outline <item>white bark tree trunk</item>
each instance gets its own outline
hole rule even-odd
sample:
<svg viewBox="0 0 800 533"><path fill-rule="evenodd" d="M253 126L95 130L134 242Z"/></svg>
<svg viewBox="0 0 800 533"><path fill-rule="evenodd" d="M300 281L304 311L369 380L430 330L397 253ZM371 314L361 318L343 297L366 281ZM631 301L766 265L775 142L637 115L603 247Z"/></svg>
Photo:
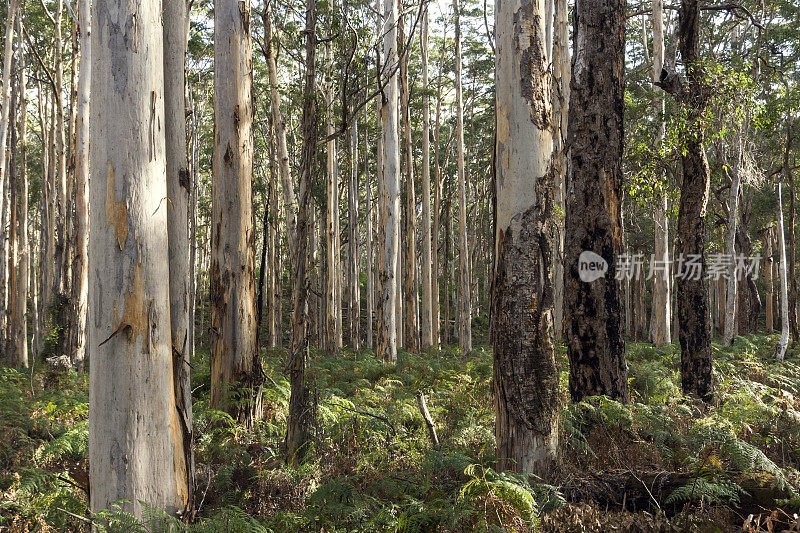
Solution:
<svg viewBox="0 0 800 533"><path fill-rule="evenodd" d="M216 0L215 5L215 54L214 103L215 124L213 168L211 245L211 405L216 407L227 401L227 392L230 386L249 386L254 393L261 373L256 344L255 266L251 184L253 164L252 101L252 56L249 3L232 0ZM248 413L238 412L240 418L257 417L259 408L256 397Z"/></svg>
<svg viewBox="0 0 800 533"><path fill-rule="evenodd" d="M494 353L494 392L497 421L495 430L500 468L545 475L556 461L558 444L558 371L552 339L552 306L550 250L552 233L552 175L554 171L553 133L551 127L551 78L545 53L547 28L552 23L544 17L545 0L538 0L529 5L517 0L498 4L497 18L496 95L496 162L497 196L492 334Z"/></svg>
<svg viewBox="0 0 800 533"><path fill-rule="evenodd" d="M75 301L76 318L73 339L75 350L72 361L74 367L79 370L83 368L86 357L86 329L88 298L88 278L89 178L90 174L89 161L91 76L92 63L91 32L91 0L81 0L79 4L81 60L78 82L76 121L75 180L75 226L76 232L75 267L73 293Z"/></svg>
<svg viewBox="0 0 800 533"><path fill-rule="evenodd" d="M671 343L671 295L669 277L659 272L653 277L652 288L652 309L649 336L652 343L659 345ZM655 259L659 261L667 261L669 246L669 220L667 216L668 206L666 193L660 192L654 196L654 226L655 240L654 245ZM652 79L654 83L659 80L664 64L665 53L664 42L663 0L653 0L652 8L653 24L653 68ZM661 89L656 87L657 98L654 103L654 115L658 123L658 131L656 139L656 148L660 147L663 142L665 134L665 123L663 117L665 103ZM659 174L659 181L664 179L663 174Z"/></svg>
<svg viewBox="0 0 800 533"><path fill-rule="evenodd" d="M14 195L14 204L16 227L11 229L15 232L16 251L14 255L15 286L10 288L14 291L13 304L11 311L10 332L13 353L9 355L13 364L28 368L27 317L27 308L29 277L29 259L30 255L28 239L28 187L26 159L27 155L27 103L25 90L27 83L25 59L22 46L20 46L17 67L19 71L19 131L18 146L20 163ZM17 19L18 35L22 35L22 17Z"/></svg>
<svg viewBox="0 0 800 533"><path fill-rule="evenodd" d="M421 31L422 81L423 128L422 133L422 218L421 222L422 240L422 265L421 336L421 347L424 352L434 345L435 341L433 319L433 305L432 278L436 269L432 259L431 212L430 143L430 107L428 91L428 54L429 32L429 14L426 7L423 16Z"/></svg>
<svg viewBox="0 0 800 533"><path fill-rule="evenodd" d="M351 167L348 192L348 228L349 232L348 255L349 264L348 269L349 292L348 312L350 340L351 349L358 351L360 347L360 337L359 333L360 315L359 251L358 240L358 197L359 193L358 186L358 134L357 121L355 119L351 128L350 149L350 163Z"/></svg>
<svg viewBox="0 0 800 533"><path fill-rule="evenodd" d="M398 78L395 68L398 62L397 35L398 8L397 0L384 0L383 55L381 79L388 77L383 93L381 110L383 155L382 156L382 177L380 191L385 213L382 231L382 245L383 267L380 276L381 293L378 304L377 356L387 362L395 362L397 355L397 282L400 218L400 159L398 125Z"/></svg>
<svg viewBox="0 0 800 533"><path fill-rule="evenodd" d="M192 185L188 157L186 131L186 77L187 17L185 0L163 2L165 133L168 208L167 212L170 303L170 316L176 401L181 419L181 426L187 465L187 482L192 496L194 483L194 464L192 426L192 405L190 379L192 340L190 324L193 302L190 285L190 240L189 203Z"/></svg>
<svg viewBox="0 0 800 533"><path fill-rule="evenodd" d="M184 508L189 499L184 446L174 391L170 325L165 137L159 125L164 124L163 65L161 2L152 0L137 2L96 2L93 11L92 49L103 52L92 55L91 170L89 269L90 276L88 344L91 348L89 459L91 481L91 508L96 513L122 497L129 501L122 508L141 517L141 501L174 513Z"/></svg>
<svg viewBox="0 0 800 533"><path fill-rule="evenodd" d="M265 27L265 41L267 53L267 63L270 88L270 98L273 123L275 131L278 165L280 173L282 194L285 207L285 213L288 237L289 254L292 258L295 249L296 233L297 203L289 165L289 157L286 136L286 127L280 108L280 97L275 45L274 41L275 37L272 30L271 1L267 0L265 4L265 9L263 15L263 20Z"/></svg>
<svg viewBox="0 0 800 533"><path fill-rule="evenodd" d="M468 353L472 351L471 317L470 262L467 229L467 196L465 158L464 127L464 112L462 82L461 34L459 0L453 0L453 5L455 16L455 79L457 130L459 215L459 292L458 335L459 345L462 353Z"/></svg>

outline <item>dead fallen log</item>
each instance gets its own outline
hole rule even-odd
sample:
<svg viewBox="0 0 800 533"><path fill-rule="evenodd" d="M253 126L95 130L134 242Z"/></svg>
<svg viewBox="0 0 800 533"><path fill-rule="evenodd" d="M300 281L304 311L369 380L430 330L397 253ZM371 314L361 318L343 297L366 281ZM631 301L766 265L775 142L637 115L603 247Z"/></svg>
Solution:
<svg viewBox="0 0 800 533"><path fill-rule="evenodd" d="M698 478L697 474L678 472L634 472L627 470L613 470L592 473L584 477L572 479L562 486L561 491L569 502L590 502L612 510L636 511L643 510L654 511L661 510L670 515L682 510L686 502L668 503L668 497L681 487L692 486ZM729 478L746 492L739 494L739 500L734 509L742 514L758 513L779 507L792 512L800 511L797 505L781 505L781 500L790 500L797 497L790 487L782 484L773 476L766 474L731 474ZM692 499L699 505L700 494Z"/></svg>

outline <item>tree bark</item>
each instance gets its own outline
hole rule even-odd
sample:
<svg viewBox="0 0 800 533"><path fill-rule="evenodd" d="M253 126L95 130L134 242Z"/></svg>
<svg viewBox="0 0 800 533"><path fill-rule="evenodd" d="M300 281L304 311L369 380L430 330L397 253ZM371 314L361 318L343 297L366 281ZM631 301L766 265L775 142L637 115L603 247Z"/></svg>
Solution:
<svg viewBox="0 0 800 533"><path fill-rule="evenodd" d="M93 174L90 182L89 297L88 344L91 348L89 456L92 512L99 512L123 497L122 509L141 517L144 510L141 502L175 513L185 508L189 500L186 455L174 385L169 316L169 280L165 135L157 124L164 124L162 21L161 2L154 1L113 3L100 0L93 5L92 49L107 52L92 55L90 168Z"/></svg>
<svg viewBox="0 0 800 533"><path fill-rule="evenodd" d="M383 152L382 159L381 199L384 212L382 219L382 249L383 263L380 275L381 292L378 305L377 356L387 362L395 362L397 355L397 280L400 218L400 196L399 192L400 172L400 160L398 130L398 80L395 68L398 62L397 39L398 5L396 0L384 0L383 58L381 78L387 76L381 103L382 139Z"/></svg>
<svg viewBox="0 0 800 533"><path fill-rule="evenodd" d="M401 97L400 108L402 115L403 137L403 149L405 173L405 220L403 265L402 269L403 275L404 346L406 350L412 353L419 353L420 341L419 304L419 296L416 260L416 196L414 184L414 166L412 136L412 127L410 109L410 90L408 76L408 67L409 55L407 51L401 60L400 71L400 91ZM398 20L399 28L399 41L404 44L406 40L403 16Z"/></svg>
<svg viewBox="0 0 800 533"><path fill-rule="evenodd" d="M763 270L765 283L765 289L766 293L765 298L765 329L768 334L772 334L774 330L774 289L772 272L773 268L773 257L774 253L773 248L772 227L768 227L761 231L764 266Z"/></svg>
<svg viewBox="0 0 800 533"><path fill-rule="evenodd" d="M456 95L457 143L458 156L457 160L458 174L459 212L459 293L458 334L459 347L462 353L468 353L472 351L471 313L470 274L470 261L467 230L467 193L465 159L464 126L464 110L462 88L462 54L459 0L453 0L453 5L455 20L455 91Z"/></svg>
<svg viewBox="0 0 800 533"><path fill-rule="evenodd" d="M359 265L358 226L358 133L357 122L355 119L351 128L350 147L350 170L348 194L348 261L348 272L349 290L348 315L350 339L350 345L353 351L359 351L360 343L359 327L360 321L360 300Z"/></svg>
<svg viewBox="0 0 800 533"><path fill-rule="evenodd" d="M686 68L689 88L681 103L687 106L689 127L681 154L683 173L678 220L677 253L687 260L692 256L699 259L704 274L706 270L704 225L710 186L710 171L703 145L704 139L701 118L707 102L707 90L703 80L704 72L699 60L700 8L698 0L681 0L679 15L679 33L681 57ZM679 323L679 338L681 349L681 367L682 387L685 394L692 394L707 402L712 401L714 390L712 367L711 331L708 315L708 295L702 279L692 279L684 276L677 279L677 296Z"/></svg>
<svg viewBox="0 0 800 533"><path fill-rule="evenodd" d="M375 259L373 245L373 216L372 197L373 193L369 169L369 150L364 150L364 157L365 201L366 221L366 297L366 348L371 350L374 346L375 289L374 284L374 269ZM365 106L365 146L370 146L369 141L369 125L367 108ZM376 165L377 172L380 172L380 168Z"/></svg>
<svg viewBox="0 0 800 533"><path fill-rule="evenodd" d="M422 141L422 169L421 173L422 197L422 217L421 224L422 240L421 275L422 279L421 318L421 350L426 351L435 344L433 316L433 302L432 279L437 270L436 265L433 261L431 227L431 187L430 164L430 104L428 92L429 81L428 76L429 16L428 8L424 9L421 31L422 87L422 108L423 118Z"/></svg>
<svg viewBox="0 0 800 533"><path fill-rule="evenodd" d="M671 297L669 272L659 271L654 275L652 283L652 307L649 336L650 342L658 346L671 343ZM659 183L654 197L654 257L656 261L662 261L668 266L669 232L668 205L665 191L666 187ZM657 82L664 67L665 51L664 37L663 4L662 0L653 0L652 6L653 14L653 65L652 82ZM654 112L658 125L658 132L656 138L656 149L660 149L665 137L665 121L663 117L665 110L665 103L662 91L656 85L655 89L657 96L654 102ZM662 171L658 175L659 182L663 181L665 177Z"/></svg>
<svg viewBox="0 0 800 533"><path fill-rule="evenodd" d="M217 0L214 7L215 56L214 99L215 130L214 137L211 240L211 405L234 412L240 420L250 421L259 417L259 387L262 373L256 344L257 340L254 243L251 184L253 165L253 115L251 91L252 57L249 4L235 0ZM231 402L230 394L238 387L249 388L250 403Z"/></svg>
<svg viewBox="0 0 800 533"><path fill-rule="evenodd" d="M25 60L22 46L20 46L18 63L19 75L19 137L18 146L20 163L16 184L14 208L16 213L17 226L15 239L17 248L15 269L16 273L15 279L16 283L14 300L15 304L12 309L12 321L13 327L10 332L14 344L13 349L16 359L15 363L19 366L28 368L27 309L29 286L29 268L30 248L28 236L28 189L27 166L27 101L26 96L27 76ZM18 35L22 35L23 28L21 16L17 21L18 27Z"/></svg>
<svg viewBox="0 0 800 533"><path fill-rule="evenodd" d="M280 98L275 43L276 38L273 34L271 8L271 0L267 0L262 15L262 19L265 30L265 54L267 63L270 88L270 97L273 125L275 131L278 165L280 172L282 193L284 202L287 231L287 238L290 257L293 256L296 238L296 220L297 204L290 170L286 134L286 127L280 108Z"/></svg>
<svg viewBox="0 0 800 533"><path fill-rule="evenodd" d="M570 92L571 61L568 22L568 4L566 0L555 0L555 25L553 49L553 110L554 132L553 138L554 170L554 199L555 211L554 215L559 222L554 225L553 267L554 335L556 339L562 339L564 330L564 241L563 218L566 211L565 199L566 187L567 153L566 147Z"/></svg>
<svg viewBox="0 0 800 533"><path fill-rule="evenodd" d="M779 360L784 360L789 341L789 303L788 299L787 260L785 240L784 221L782 202L782 184L779 180L777 184L778 232L778 244L780 255L780 269L779 273L780 279L781 329L781 336L776 349L775 357Z"/></svg>
<svg viewBox="0 0 800 533"><path fill-rule="evenodd" d="M314 230L309 218L312 181L317 144L316 73L316 35L317 13L316 0L307 0L305 17L306 35L305 85L303 95L303 115L302 124L303 146L301 156L299 182L299 201L297 223L297 244L293 268L294 272L291 357L288 363L291 390L289 404L286 442L288 463L297 466L303 460L309 435L307 431L314 417L310 407L310 394L305 382L305 366L309 348L308 335L308 252L309 232Z"/></svg>
<svg viewBox="0 0 800 533"><path fill-rule="evenodd" d="M551 264L553 182L554 178L552 112L550 100L551 78L545 53L547 21L542 0L505 0L499 4L496 17L497 39L496 79L497 83L496 164L496 217L494 287L492 306L492 339L494 354L494 375L493 384L496 419L495 434L500 468L546 476L557 459L559 401L557 368L552 337L553 296L550 282Z"/></svg>
<svg viewBox="0 0 800 533"><path fill-rule="evenodd" d="M796 345L800 339L800 330L798 327L798 315L797 311L798 293L795 263L796 254L795 223L795 197L793 173L789 161L793 136L791 126L791 122L787 120L787 137L786 148L784 152L784 171L789 194L789 216L788 239L788 247L789 265L787 273L789 285L789 322L792 335L792 346Z"/></svg>
<svg viewBox="0 0 800 533"><path fill-rule="evenodd" d="M623 233L621 211L624 93L624 39L625 3L619 0L579 0L574 14L575 42L579 43L573 63L569 120L570 165L567 186L565 245L565 313L567 345L570 364L570 393L575 402L592 395L604 395L627 402L629 398L619 283L616 279L617 257L623 252ZM579 274L579 258L586 250L600 256L609 265L605 276L590 282L581 281Z"/></svg>
<svg viewBox="0 0 800 533"><path fill-rule="evenodd" d="M326 176L326 215L325 220L326 280L325 291L326 305L325 328L325 349L327 357L333 357L338 347L338 315L341 311L337 291L339 287L338 280L340 265L339 249L337 245L338 196L338 163L336 151L336 139L331 139L326 144L327 157ZM333 98L334 92L333 81L329 81L325 89L326 109L326 136L330 137L334 134L333 115ZM326 43L325 62L332 65L331 60L330 44Z"/></svg>

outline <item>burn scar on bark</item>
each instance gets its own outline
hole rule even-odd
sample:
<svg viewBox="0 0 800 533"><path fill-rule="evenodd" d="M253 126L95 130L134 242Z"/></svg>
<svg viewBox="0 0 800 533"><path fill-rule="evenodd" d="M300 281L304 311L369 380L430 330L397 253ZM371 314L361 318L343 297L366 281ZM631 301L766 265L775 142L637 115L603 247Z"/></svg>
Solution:
<svg viewBox="0 0 800 533"><path fill-rule="evenodd" d="M245 34L249 33L250 23L250 12L249 3L245 1L240 1L239 4L240 17L243 29Z"/></svg>
<svg viewBox="0 0 800 533"><path fill-rule="evenodd" d="M118 243L120 250L123 250L126 242L128 233L127 208L125 202L116 202L116 188L115 171L112 162L108 160L107 168L106 201L105 200L106 222L107 228L114 224L115 236Z"/></svg>
<svg viewBox="0 0 800 533"><path fill-rule="evenodd" d="M230 144L228 144L224 156L224 162L226 166L231 167L233 164L234 154L232 148Z"/></svg>
<svg viewBox="0 0 800 533"><path fill-rule="evenodd" d="M550 96L550 76L540 34L542 30L540 16L534 5L534 0L522 0L520 9L514 13L514 37L516 52L520 57L520 86L521 94L528 104L533 123L542 130L549 127L551 121Z"/></svg>

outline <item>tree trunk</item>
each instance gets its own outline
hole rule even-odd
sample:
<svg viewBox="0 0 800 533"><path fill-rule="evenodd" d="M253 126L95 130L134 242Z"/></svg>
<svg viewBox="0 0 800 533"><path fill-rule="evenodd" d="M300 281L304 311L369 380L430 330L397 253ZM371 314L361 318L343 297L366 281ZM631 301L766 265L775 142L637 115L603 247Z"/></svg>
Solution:
<svg viewBox="0 0 800 533"><path fill-rule="evenodd" d="M782 205L782 185L779 180L777 184L778 224L778 244L780 255L780 269L779 273L780 279L781 330L781 336L778 344L776 348L776 358L779 360L784 360L789 341L789 305L788 296L787 267L787 259L784 233L784 219Z"/></svg>
<svg viewBox="0 0 800 533"><path fill-rule="evenodd" d="M305 455L309 427L313 419L308 388L305 382L305 366L309 348L308 337L308 252L309 232L314 230L309 217L312 181L317 143L316 74L316 25L317 21L316 0L307 0L305 17L306 29L306 76L303 97L303 115L302 124L303 146L300 165L296 252L293 267L294 272L291 357L288 364L291 390L288 413L286 442L288 463L295 466L299 465Z"/></svg>
<svg viewBox="0 0 800 533"><path fill-rule="evenodd" d="M421 30L422 84L422 107L423 119L422 142L422 169L421 173L422 191L422 218L421 222L422 240L421 274L422 280L421 319L421 350L426 351L434 345L435 341L433 317L433 300L432 279L436 271L436 265L433 261L431 227L431 188L430 165L430 105L428 91L429 82L428 75L429 16L427 7L424 11Z"/></svg>
<svg viewBox="0 0 800 533"><path fill-rule="evenodd" d="M671 296L668 265L669 227L667 195L660 186L654 197L654 260L661 261L665 268L654 275L652 283L652 309L649 336L650 342L658 346L671 343ZM663 68L665 55L664 40L663 1L653 0L653 70L652 77L653 83L658 81ZM660 149L665 137L665 121L663 117L665 110L665 101L661 90L657 86L655 89L657 96L654 102L654 112L658 125L658 132L656 138L656 149ZM664 181L663 172L659 172L658 181Z"/></svg>
<svg viewBox="0 0 800 533"><path fill-rule="evenodd" d="M351 128L350 151L350 163L351 167L348 192L348 228L349 232L348 239L348 257L349 261L348 270L349 292L348 313L350 343L351 349L358 352L360 345L359 327L360 319L360 294L359 271L358 222L358 197L359 193L358 186L358 136L357 121L355 119Z"/></svg>
<svg viewBox="0 0 800 533"><path fill-rule="evenodd" d="M565 310L566 334L570 367L570 393L575 402L587 396L604 395L627 402L629 398L619 283L616 279L617 257L623 252L623 234L621 212L624 92L624 35L625 3L619 0L587 0L577 3L575 13L575 42L583 44L573 63L569 121L570 168L568 177L565 240ZM608 269L604 276L589 282L579 279L579 263L587 263L585 252L595 254L588 260L605 261Z"/></svg>
<svg viewBox="0 0 800 533"><path fill-rule="evenodd" d="M800 331L798 328L798 318L797 309L798 293L795 266L796 250L795 241L795 197L793 173L789 161L793 136L792 135L791 122L787 120L787 139L786 148L784 152L784 169L789 195L789 209L788 248L789 265L787 273L789 285L789 322L792 335L792 346L796 345L800 339Z"/></svg>
<svg viewBox="0 0 800 533"><path fill-rule="evenodd" d="M325 248L326 252L325 291L326 306L325 325L325 349L327 357L333 357L338 347L337 322L340 309L337 305L338 274L340 266L339 261L339 250L337 246L337 233L336 228L338 216L338 165L335 140L329 140L326 144L327 157L326 176L326 187ZM334 91L333 82L329 81L325 89L326 109L326 136L330 137L334 133L333 116L333 95ZM325 62L331 64L330 45L328 42L325 49Z"/></svg>
<svg viewBox="0 0 800 533"><path fill-rule="evenodd" d="M761 231L762 247L764 258L764 273L765 289L766 293L765 298L765 326L767 334L772 334L774 330L774 289L772 272L773 268L773 257L774 253L773 248L772 227L768 227Z"/></svg>
<svg viewBox="0 0 800 533"><path fill-rule="evenodd" d="M181 427L186 454L187 476L190 498L194 491L194 464L190 370L191 342L190 329L191 309L194 305L190 290L189 202L191 187L186 134L186 71L187 25L186 1L179 0L163 3L164 66L165 144L166 148L167 194L168 199L167 214L169 264L170 319L172 340L173 372L175 383L175 400L181 419Z"/></svg>
<svg viewBox="0 0 800 533"><path fill-rule="evenodd" d="M725 325L723 336L723 343L728 346L732 344L737 333L736 329L737 303L737 281L736 254L736 244L737 224L739 216L739 202L741 179L741 162L744 138L744 132L741 126L737 128L735 152L733 164L733 172L728 203L728 217L727 230L725 238L725 249L727 257L731 259L728 265L726 285L726 302Z"/></svg>
<svg viewBox="0 0 800 533"><path fill-rule="evenodd" d="M372 185L370 180L369 163L369 150L364 150L364 157L365 201L366 221L366 293L366 348L371 350L374 346L374 310L375 302L374 269L375 260L373 246L373 226ZM365 106L365 146L370 146L369 139L369 125L367 108ZM381 172L378 167L376 164L377 172Z"/></svg>
<svg viewBox="0 0 800 533"><path fill-rule="evenodd" d="M553 153L550 98L551 80L545 51L547 22L543 16L543 2L518 1L499 3L496 18L497 35L496 78L497 82L496 195L495 273L492 312L492 341L494 353L494 377L493 384L496 418L495 436L498 450L499 468L546 476L557 459L559 398L558 387L559 375L552 338L552 318L553 296L551 291L552 187L554 172L553 161L540 155Z"/></svg>
<svg viewBox="0 0 800 533"><path fill-rule="evenodd" d="M275 39L272 28L271 0L267 0L262 15L262 19L265 30L265 54L267 63L270 88L270 97L273 126L275 130L275 135L283 199L284 203L287 229L287 238L290 257L294 254L296 235L296 221L297 203L291 176L286 136L286 126L281 113Z"/></svg>
<svg viewBox="0 0 800 533"><path fill-rule="evenodd" d="M458 166L459 216L459 295L458 336L459 346L462 353L469 353L472 349L471 318L470 275L470 261L467 230L467 201L464 134L464 110L462 90L462 73L460 13L459 0L453 0L453 6L455 18L455 84L456 102Z"/></svg>
<svg viewBox="0 0 800 533"><path fill-rule="evenodd" d="M176 400L169 316L169 281L165 136L157 125L165 123L162 64L161 2L146 1L135 4L97 2L93 10L92 49L108 52L92 55L91 157L89 257L90 264L88 342L91 347L89 460L91 484L91 510L96 513L124 497L123 510L142 516L143 504L160 507L170 514L185 509L189 499L185 445Z"/></svg>
<svg viewBox="0 0 800 533"><path fill-rule="evenodd" d="M562 339L564 330L564 234L563 217L566 210L565 201L566 186L567 154L566 143L570 93L570 68L571 64L568 21L568 4L566 0L555 0L555 25L553 53L554 77L554 94L552 95L554 131L553 141L554 173L554 198L557 222L554 227L553 267L554 333L555 339Z"/></svg>
<svg viewBox="0 0 800 533"><path fill-rule="evenodd" d="M419 312L419 295L417 279L416 254L416 197L414 183L414 164L412 138L412 128L410 108L410 90L408 76L408 70L409 52L403 55L400 67L400 88L401 97L400 108L402 115L403 137L403 149L405 173L405 223L404 234L403 277L404 343L405 349L413 354L419 352L420 342ZM402 15L398 21L399 27L399 41L405 44L406 38L404 28L404 20Z"/></svg>
<svg viewBox="0 0 800 533"><path fill-rule="evenodd" d="M699 61L700 9L698 0L681 0L679 31L681 56L686 69L689 85L687 95L681 99L688 109L688 129L681 157L683 173L678 220L677 251L684 259L697 258L704 274L706 269L704 225L710 186L710 172L703 145L704 135L701 117L706 105L703 68ZM701 276L697 279L685 276L677 278L677 290L682 387L685 394L693 394L707 402L712 401L714 389L712 369L711 331L708 316L708 295Z"/></svg>
<svg viewBox="0 0 800 533"><path fill-rule="evenodd" d="M259 416L259 387L262 373L256 344L257 340L254 243L251 184L253 164L252 100L251 93L252 57L249 4L233 0L216 0L214 13L215 53L214 102L215 129L214 140L212 201L211 306L211 406L233 411L235 403L239 403L236 414L239 419L249 421ZM230 394L238 387L248 387L251 403L233 402Z"/></svg>
<svg viewBox="0 0 800 533"><path fill-rule="evenodd" d="M441 320L441 301L440 282L441 268L439 246L442 212L442 176L440 156L441 148L440 144L441 138L440 134L442 98L442 85L444 53L447 40L446 33L442 37L442 48L440 52L440 58L437 77L437 98L434 131L434 188L431 257L433 268L431 275L432 305L431 315L432 319L432 326L433 344L438 346L442 343L443 331Z"/></svg>
<svg viewBox="0 0 800 533"><path fill-rule="evenodd" d="M13 46L14 21L20 0L12 0L7 5L6 27L2 87L2 110L0 114L0 204L2 204L3 218L7 209L5 192L7 187L7 141L9 134L12 80L12 60L14 56ZM5 342L3 325L7 311L7 254L5 217L0 222L0 258L0 273L2 284L0 295L0 346L4 346Z"/></svg>
<svg viewBox="0 0 800 533"><path fill-rule="evenodd" d="M10 331L18 366L28 367L27 316L27 307L29 287L29 267L30 249L28 235L28 196L27 159L27 101L26 96L27 74L23 49L21 45L18 64L19 74L20 109L19 124L19 174L16 179L15 206L17 225L17 234L16 238L17 248L15 271L16 269L15 304L12 310L12 323L15 327ZM18 20L18 34L22 36L22 21L21 16Z"/></svg>
<svg viewBox="0 0 800 533"><path fill-rule="evenodd" d="M382 160L382 177L380 186L385 215L382 219L382 249L383 263L380 278L381 291L378 306L377 356L387 362L395 362L397 354L397 281L400 217L400 196L399 192L400 172L400 160L398 130L398 81L395 67L398 61L397 38L398 7L396 0L384 0L383 59L381 79L387 76L383 93L381 110L383 155Z"/></svg>

